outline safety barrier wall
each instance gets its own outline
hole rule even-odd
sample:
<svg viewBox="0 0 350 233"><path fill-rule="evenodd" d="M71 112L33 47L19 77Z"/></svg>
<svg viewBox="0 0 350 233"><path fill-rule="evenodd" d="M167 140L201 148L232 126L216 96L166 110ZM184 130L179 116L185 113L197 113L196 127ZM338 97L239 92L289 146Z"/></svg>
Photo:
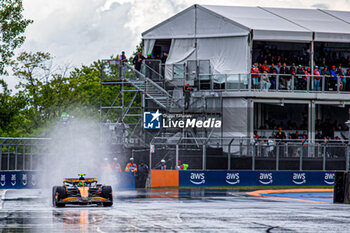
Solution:
<svg viewBox="0 0 350 233"><path fill-rule="evenodd" d="M0 189L33 189L38 188L38 183L39 177L37 172L33 171L3 171L1 172L0 173Z"/></svg>
<svg viewBox="0 0 350 233"><path fill-rule="evenodd" d="M176 171L168 171L152 170L151 177L151 187L208 187L222 187L235 186L239 187L244 186L330 186L334 185L334 172L320 171L193 171L189 170L185 171L178 171L178 177L176 177ZM173 172L170 177L169 172Z"/></svg>
<svg viewBox="0 0 350 233"><path fill-rule="evenodd" d="M38 182L40 178L40 173L36 171L0 171L0 189L32 189L39 188ZM135 189L135 177L133 173L120 172L122 173L117 174L116 179L116 184L112 185L114 190L127 189ZM54 185L60 185L58 184L51 184Z"/></svg>
<svg viewBox="0 0 350 233"><path fill-rule="evenodd" d="M179 185L179 171L177 170L151 170L151 187L178 187Z"/></svg>

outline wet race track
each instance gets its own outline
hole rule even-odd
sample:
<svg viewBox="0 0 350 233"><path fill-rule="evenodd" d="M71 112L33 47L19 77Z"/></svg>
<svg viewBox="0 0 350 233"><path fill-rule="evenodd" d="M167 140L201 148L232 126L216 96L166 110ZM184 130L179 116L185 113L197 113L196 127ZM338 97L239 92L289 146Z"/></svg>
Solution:
<svg viewBox="0 0 350 233"><path fill-rule="evenodd" d="M280 193L253 195L249 192L232 190L181 190L123 191L114 194L114 207L75 207L55 208L50 206L51 202L48 193L32 190L23 191L19 190L1 191L0 229L4 232L116 232L145 232L149 231L166 232L317 232L321 231L328 232L344 232L344 229L348 229L350 216L350 205L332 205L332 192L279 194Z"/></svg>

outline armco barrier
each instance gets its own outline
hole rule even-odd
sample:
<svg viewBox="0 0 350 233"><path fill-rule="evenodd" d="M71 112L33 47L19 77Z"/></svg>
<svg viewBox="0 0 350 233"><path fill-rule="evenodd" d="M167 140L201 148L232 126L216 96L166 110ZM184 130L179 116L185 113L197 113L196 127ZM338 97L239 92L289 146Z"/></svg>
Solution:
<svg viewBox="0 0 350 233"><path fill-rule="evenodd" d="M177 170L152 170L151 173L151 187L178 187L179 185L179 171Z"/></svg>
<svg viewBox="0 0 350 233"><path fill-rule="evenodd" d="M190 171L179 171L179 187L216 187L239 186L332 186L334 183L334 172L312 171Z"/></svg>
<svg viewBox="0 0 350 233"><path fill-rule="evenodd" d="M33 189L38 188L38 173L34 171L2 171L4 172L0 172L0 189Z"/></svg>

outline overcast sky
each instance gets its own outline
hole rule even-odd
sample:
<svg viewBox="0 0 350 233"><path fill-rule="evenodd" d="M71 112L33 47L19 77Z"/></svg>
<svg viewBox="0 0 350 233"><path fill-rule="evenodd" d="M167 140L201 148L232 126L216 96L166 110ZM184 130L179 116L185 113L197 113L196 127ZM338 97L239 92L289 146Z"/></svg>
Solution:
<svg viewBox="0 0 350 233"><path fill-rule="evenodd" d="M195 3L203 4L250 6L288 7L303 8L324 8L336 10L350 10L350 0L233 0L140 0L45 0L23 0L25 17L34 20L34 23L29 26L26 31L27 38L24 44L17 52L25 50L28 51L40 51L49 52L54 56L56 64L71 64L74 66L87 65L96 60L104 58L108 58L112 55L118 54L124 49L128 57L134 51L141 38L141 33L146 30L178 12ZM12 88L15 80L6 78Z"/></svg>

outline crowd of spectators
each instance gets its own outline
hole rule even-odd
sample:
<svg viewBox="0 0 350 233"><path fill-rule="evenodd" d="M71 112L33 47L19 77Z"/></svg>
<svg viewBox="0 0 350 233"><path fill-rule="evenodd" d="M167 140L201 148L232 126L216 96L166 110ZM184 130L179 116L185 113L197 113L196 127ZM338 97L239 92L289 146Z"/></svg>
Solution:
<svg viewBox="0 0 350 233"><path fill-rule="evenodd" d="M298 127L295 122L291 120L287 121L286 129L289 133L282 131L283 123L278 124L273 120L266 120L264 125L263 125L258 129L263 130L272 130L273 134L269 137L260 137L257 131L254 132L254 139L263 139L272 138L278 140L284 140L288 139L289 140L304 139L304 140L308 138L307 131L308 128L307 119L304 119L302 123ZM348 130L347 126L343 125L344 124L339 124L337 120L335 120L332 122L328 119L322 122L319 118L315 124L315 128L316 132L315 139L318 140L337 140L337 137L335 137L335 131L346 131ZM303 131L302 134L299 130Z"/></svg>
<svg viewBox="0 0 350 233"><path fill-rule="evenodd" d="M324 57L319 61L319 65L316 64L313 69L307 65L303 56L292 55L291 57L286 58L279 56L273 56L270 52L266 56L262 50L260 54L256 59L251 68L252 78L252 85L253 89L262 89L267 90L271 89L292 90L311 90L318 91L322 90L327 91L350 91L350 69L345 69L342 65L342 63L336 65L332 64L329 68ZM347 64L350 66L350 57L349 56Z"/></svg>

